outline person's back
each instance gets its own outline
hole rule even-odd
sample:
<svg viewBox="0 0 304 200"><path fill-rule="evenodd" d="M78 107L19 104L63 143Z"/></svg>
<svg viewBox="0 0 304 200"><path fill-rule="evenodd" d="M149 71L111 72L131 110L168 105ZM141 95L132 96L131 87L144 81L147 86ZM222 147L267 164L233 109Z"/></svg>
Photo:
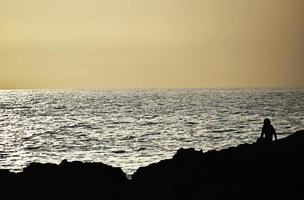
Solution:
<svg viewBox="0 0 304 200"><path fill-rule="evenodd" d="M265 142L272 142L274 136L275 140L277 140L277 137L276 132L274 128L271 124L270 120L267 117L264 121L264 124L262 129L261 138L263 138Z"/></svg>

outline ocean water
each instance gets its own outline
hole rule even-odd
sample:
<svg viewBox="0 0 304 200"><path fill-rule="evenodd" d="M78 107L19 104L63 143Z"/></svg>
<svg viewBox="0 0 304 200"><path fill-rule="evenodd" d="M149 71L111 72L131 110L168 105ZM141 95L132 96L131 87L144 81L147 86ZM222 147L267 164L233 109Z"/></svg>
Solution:
<svg viewBox="0 0 304 200"><path fill-rule="evenodd" d="M113 166L120 167L128 174L134 173L138 168L163 159L171 158L180 147L200 149L204 151L225 148L243 143L252 143L259 137L264 118L269 117L276 129L280 139L297 130L304 128L304 89L184 89L182 90L156 90L88 91L34 90L6 90L0 91L0 168L15 171L20 171L31 162L43 162L59 163L64 159L91 162L102 162Z"/></svg>

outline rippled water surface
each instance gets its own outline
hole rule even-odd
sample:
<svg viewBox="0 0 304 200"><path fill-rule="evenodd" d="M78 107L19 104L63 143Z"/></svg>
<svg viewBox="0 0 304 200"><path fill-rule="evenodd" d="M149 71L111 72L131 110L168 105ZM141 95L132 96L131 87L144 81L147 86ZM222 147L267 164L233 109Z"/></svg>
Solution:
<svg viewBox="0 0 304 200"><path fill-rule="evenodd" d="M206 90L202 89L192 90L184 90L157 90L101 91L20 90L8 90L0 91L0 168L15 171L21 171L29 162L47 162L58 163L63 159L93 162L101 162L122 168L126 173L131 174L138 168L163 159L172 157L176 150L182 147L193 147L204 151L212 149L220 149L239 144L254 142L259 135L263 119L267 117L271 118L280 138L304 127L304 89L262 89Z"/></svg>

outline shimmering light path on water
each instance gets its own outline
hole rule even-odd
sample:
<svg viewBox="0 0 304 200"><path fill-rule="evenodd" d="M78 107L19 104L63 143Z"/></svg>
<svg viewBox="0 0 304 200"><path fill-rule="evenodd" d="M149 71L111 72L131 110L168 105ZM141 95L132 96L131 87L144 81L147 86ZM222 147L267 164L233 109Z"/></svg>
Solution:
<svg viewBox="0 0 304 200"><path fill-rule="evenodd" d="M101 162L122 168L126 173L131 174L139 167L170 157L181 147L191 147L206 150L224 148L242 143L253 143L259 135L264 117L271 118L280 138L304 127L304 89L229 89L217 90L199 89L195 90L187 89L184 90L140 90L118 91L72 91L50 90L6 90L0 91L0 168L15 171L21 171L29 162L47 162L58 163L63 159L93 162Z"/></svg>

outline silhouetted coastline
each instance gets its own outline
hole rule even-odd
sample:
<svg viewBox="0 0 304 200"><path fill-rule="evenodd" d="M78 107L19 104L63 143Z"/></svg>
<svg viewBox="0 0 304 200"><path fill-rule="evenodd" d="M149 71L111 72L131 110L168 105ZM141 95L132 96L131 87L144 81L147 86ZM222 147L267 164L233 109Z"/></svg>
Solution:
<svg viewBox="0 0 304 200"><path fill-rule="evenodd" d="M270 144L245 144L218 151L209 151L205 153L191 149L180 149L172 158L140 168L133 174L132 179L128 180L126 175L120 168L116 168L100 163L87 163L62 161L59 165L32 163L20 173L14 173L7 170L0 170L0 199L178 199L296 199L304 199L304 192L302 188L302 182L304 178L304 129Z"/></svg>

